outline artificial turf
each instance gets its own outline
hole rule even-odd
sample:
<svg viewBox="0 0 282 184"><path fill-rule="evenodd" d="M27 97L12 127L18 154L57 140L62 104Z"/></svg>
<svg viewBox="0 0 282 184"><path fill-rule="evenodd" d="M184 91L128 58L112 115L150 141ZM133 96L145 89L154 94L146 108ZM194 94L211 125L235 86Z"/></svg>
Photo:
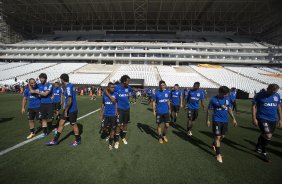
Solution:
<svg viewBox="0 0 282 184"><path fill-rule="evenodd" d="M223 164L218 163L215 159L214 153L210 148L212 137L211 128L206 127L204 114L202 110L199 111L199 117L193 130L193 138L188 138L185 133L186 125L186 114L182 108L178 120L178 126L169 128L168 134L169 142L162 145L158 143L155 131L156 126L154 117L149 106L139 102L131 105L131 121L128 134L128 145L120 144L120 149L109 151L106 141L100 138L100 111L78 121L82 128L82 144L74 148L67 145L75 138L71 134L71 127L67 125L61 137L62 140L58 146L48 147L43 144L52 138L52 134L42 140L36 140L10 152L0 157L0 183L62 183L142 183L163 183L193 183L257 183L281 183L282 147L282 130L277 128L268 150L271 155L271 163L267 163L261 160L258 154L253 151L259 132L258 128L251 125L250 100L238 100L240 114L236 115L239 127L233 128L230 123L228 133L222 144ZM14 94L0 94L0 151L4 150L23 141L28 134L28 127L26 115L20 115L21 96ZM99 108L101 100L91 101L89 97L78 97L79 117Z"/></svg>

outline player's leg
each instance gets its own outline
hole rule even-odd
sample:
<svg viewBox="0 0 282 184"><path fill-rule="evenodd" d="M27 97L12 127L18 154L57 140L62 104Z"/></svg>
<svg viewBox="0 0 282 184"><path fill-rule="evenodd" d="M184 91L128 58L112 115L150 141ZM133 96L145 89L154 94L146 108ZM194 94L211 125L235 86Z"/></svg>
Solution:
<svg viewBox="0 0 282 184"><path fill-rule="evenodd" d="M69 115L69 120L71 125L72 125L75 138L75 141L74 141L69 145L73 147L80 145L78 144L81 144L81 138L79 128L77 122L77 116L78 112L77 111L75 112L70 112Z"/></svg>
<svg viewBox="0 0 282 184"><path fill-rule="evenodd" d="M188 117L187 122L187 134L188 136L192 136L192 132L191 131L193 123L192 120L193 122L194 116L193 118L194 114L192 109L187 109L187 119Z"/></svg>
<svg viewBox="0 0 282 184"><path fill-rule="evenodd" d="M50 146L55 145L57 145L59 142L58 141L62 132L63 131L65 122L67 119L66 117L62 117L62 119L60 119L56 135L55 134L54 139L46 143L46 145Z"/></svg>
<svg viewBox="0 0 282 184"><path fill-rule="evenodd" d="M220 139L221 140L223 125L222 123L217 122L213 122L213 128L214 140L213 144L215 152L216 152L216 157L217 161L221 163L223 162L220 150L221 143Z"/></svg>
<svg viewBox="0 0 282 184"><path fill-rule="evenodd" d="M29 136L27 136L27 139L30 139L34 137L35 135L35 125L34 120L36 116L36 111L32 110L29 109L28 112L28 120L30 132Z"/></svg>
<svg viewBox="0 0 282 184"><path fill-rule="evenodd" d="M276 122L268 122L259 120L259 125L261 132L261 134L259 138L258 137L258 142L256 146L256 151L259 153L261 153L262 159L267 162L271 161L270 160L269 155L267 152L267 147L272 138L272 134L274 133L276 125Z"/></svg>
<svg viewBox="0 0 282 184"><path fill-rule="evenodd" d="M159 143L162 144L163 144L162 129L162 123L163 125L161 115L156 115L156 120L157 128L157 132L159 139Z"/></svg>
<svg viewBox="0 0 282 184"><path fill-rule="evenodd" d="M169 127L169 114L165 114L164 116L163 114L163 119L164 125L163 134L162 137L163 135L163 140L166 142L168 142L167 133L167 131Z"/></svg>
<svg viewBox="0 0 282 184"><path fill-rule="evenodd" d="M115 145L114 143L114 148L117 149L119 148L119 140L121 129L120 116L120 112L121 112L119 108L118 111L119 114L116 119L116 126L114 138Z"/></svg>

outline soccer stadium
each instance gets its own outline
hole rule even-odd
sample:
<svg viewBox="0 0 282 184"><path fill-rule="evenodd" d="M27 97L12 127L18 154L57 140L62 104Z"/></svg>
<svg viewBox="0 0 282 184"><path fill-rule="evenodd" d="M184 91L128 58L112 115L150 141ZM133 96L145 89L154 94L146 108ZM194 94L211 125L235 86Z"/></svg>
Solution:
<svg viewBox="0 0 282 184"><path fill-rule="evenodd" d="M0 184L23 183L126 183L176 183L197 183L236 184L241 183L272 184L281 183L282 147L282 110L281 106L282 84L282 8L280 0L0 0L0 169Z"/></svg>

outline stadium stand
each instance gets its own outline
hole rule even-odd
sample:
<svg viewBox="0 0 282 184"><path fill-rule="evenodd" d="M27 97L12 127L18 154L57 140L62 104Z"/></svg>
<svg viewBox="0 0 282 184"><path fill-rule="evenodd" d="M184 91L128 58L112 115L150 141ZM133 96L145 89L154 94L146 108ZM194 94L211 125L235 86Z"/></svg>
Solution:
<svg viewBox="0 0 282 184"><path fill-rule="evenodd" d="M219 85L217 85L206 79L197 73L195 72L183 73L185 72L177 73L174 67L164 66L157 66L158 70L162 80L166 81L166 84L169 86L174 86L174 84L179 84L180 87L189 87L193 86L194 82L199 82L201 83L201 87L208 88L215 88Z"/></svg>
<svg viewBox="0 0 282 184"><path fill-rule="evenodd" d="M203 76L220 85L225 85L231 88L231 87L235 87L238 89L240 89L249 93L253 95L254 91L258 91L263 88L266 88L267 85L243 76L239 74L235 73L224 68L212 68L200 67L196 65L190 65L190 67Z"/></svg>
<svg viewBox="0 0 282 184"><path fill-rule="evenodd" d="M16 67L12 68L2 71L1 70L0 80L10 79L15 77L16 76L18 77L32 72L34 78L35 77L37 76L33 74L35 73L34 72L38 71L45 68L58 64L56 63L30 63L32 64L27 64L23 65L20 67Z"/></svg>
<svg viewBox="0 0 282 184"><path fill-rule="evenodd" d="M102 82L103 81L107 78L108 74L87 74L81 73L77 73L75 74L71 74L69 75L70 79L71 82L75 84L85 84L100 85Z"/></svg>

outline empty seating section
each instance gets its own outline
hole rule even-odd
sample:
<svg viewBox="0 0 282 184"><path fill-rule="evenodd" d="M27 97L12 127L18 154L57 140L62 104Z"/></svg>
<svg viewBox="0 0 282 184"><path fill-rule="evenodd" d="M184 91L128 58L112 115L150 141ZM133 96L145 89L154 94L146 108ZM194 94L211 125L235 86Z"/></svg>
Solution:
<svg viewBox="0 0 282 184"><path fill-rule="evenodd" d="M100 85L104 79L105 80L108 76L108 74L87 74L77 73L75 74L70 74L69 77L70 77L70 81L74 84L85 84Z"/></svg>
<svg viewBox="0 0 282 184"><path fill-rule="evenodd" d="M0 66L0 71L1 71L17 67L28 64L29 63L21 62L17 62L7 63L1 62L2 64Z"/></svg>
<svg viewBox="0 0 282 184"><path fill-rule="evenodd" d="M33 72L40 70L44 68L49 67L56 64L57 63L32 63L30 64L22 65L22 66L5 70L0 72L0 80L3 80L13 78L16 76L18 77L19 76Z"/></svg>
<svg viewBox="0 0 282 184"><path fill-rule="evenodd" d="M54 66L46 68L45 69L36 71L37 72L30 73L26 75L20 77L17 79L23 80L25 81L26 79L33 78L39 78L37 77L41 74L39 73L46 73L48 77L48 80L51 81L55 79L58 79L62 73L69 73L82 67L88 63L61 63Z"/></svg>
<svg viewBox="0 0 282 184"><path fill-rule="evenodd" d="M143 61L153 61L156 59L166 59L172 61L176 58L181 61L188 62L195 62L204 61L208 62L239 63L270 63L268 47L255 42L247 43L227 43L205 42L183 43L172 43L150 42L107 42L67 41L37 41L39 42L34 41L12 44L8 44L1 51L0 59L32 59L65 60L74 59L85 60L110 59L115 60L115 58L129 60L132 58L139 58Z"/></svg>
<svg viewBox="0 0 282 184"><path fill-rule="evenodd" d="M218 86L196 73L179 73L173 68L175 67L163 66L159 66L157 67L162 80L163 80L166 82L167 86L174 86L175 84L179 84L180 87L189 87L193 86L194 82L199 82L201 83L201 87L208 88L215 88Z"/></svg>
<svg viewBox="0 0 282 184"><path fill-rule="evenodd" d="M272 68L260 66L258 68L265 71L275 74L279 74L282 73L282 71L277 70Z"/></svg>
<svg viewBox="0 0 282 184"><path fill-rule="evenodd" d="M226 68L233 71L238 73L240 74L248 77L259 81L265 83L269 84L273 83L282 84L282 78L280 78L264 75L265 74L274 74L269 72L260 70L260 69L248 66L230 66L228 67L224 67Z"/></svg>
<svg viewBox="0 0 282 184"><path fill-rule="evenodd" d="M219 84L220 85L224 85L230 87L235 87L242 90L247 92L253 94L255 90L258 91L262 89L267 87L268 86L259 82L243 76L228 70L224 68L220 68L216 69L217 68L211 68L199 67L195 65L189 65L199 73L209 79Z"/></svg>
<svg viewBox="0 0 282 184"><path fill-rule="evenodd" d="M133 79L144 79L144 82L146 86L157 86L158 82L152 66L142 65L122 65L115 73L111 78L110 80L113 81L118 81L122 75L128 75Z"/></svg>

